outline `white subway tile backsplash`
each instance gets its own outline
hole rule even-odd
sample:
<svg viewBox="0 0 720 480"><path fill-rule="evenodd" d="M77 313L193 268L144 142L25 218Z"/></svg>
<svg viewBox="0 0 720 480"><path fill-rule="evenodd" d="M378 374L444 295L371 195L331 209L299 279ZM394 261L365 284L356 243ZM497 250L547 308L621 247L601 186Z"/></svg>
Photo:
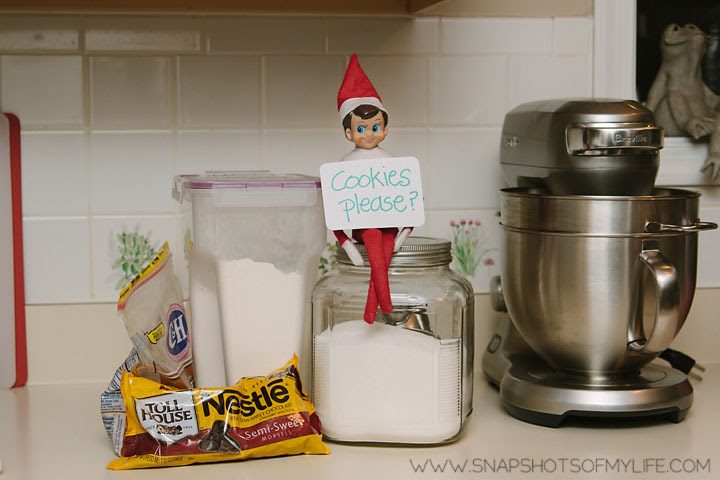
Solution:
<svg viewBox="0 0 720 480"><path fill-rule="evenodd" d="M329 129L303 130L299 129L273 129L264 131L264 168L279 173L297 173L315 176L319 176L319 168L324 163L335 162L339 161L354 148L354 144L346 139L340 126ZM427 158L427 137L425 128L396 128L390 127L388 135L380 146L395 156L415 156L423 164Z"/></svg>
<svg viewBox="0 0 720 480"><path fill-rule="evenodd" d="M501 125L507 109L507 69L508 61L506 57L480 56L437 56L430 59L430 125Z"/></svg>
<svg viewBox="0 0 720 480"><path fill-rule="evenodd" d="M551 19L497 18L442 18L441 23L441 42L443 54L552 54L553 40L553 23Z"/></svg>
<svg viewBox="0 0 720 480"><path fill-rule="evenodd" d="M299 128L340 126L340 120L337 113L337 93L344 75L345 59L341 56L272 56L264 58L264 96L265 128L280 128L295 127Z"/></svg>
<svg viewBox="0 0 720 480"><path fill-rule="evenodd" d="M28 216L71 215L89 215L88 182L87 137L83 131L67 132L23 132L22 137L22 197L23 215Z"/></svg>
<svg viewBox="0 0 720 480"><path fill-rule="evenodd" d="M707 287L716 287L720 286L720 252L717 247L720 242L720 230L713 230L698 233L698 243L699 247L698 260L697 284L699 288ZM714 206L700 207L700 219L704 221L720 223L720 207Z"/></svg>
<svg viewBox="0 0 720 480"><path fill-rule="evenodd" d="M153 243L170 240L179 276L185 288L184 243L188 216L170 196L173 175L214 170L260 169L317 175L320 164L337 161L353 147L343 136L335 100L350 54L359 53L360 62L388 108L390 132L382 147L398 156L417 156L422 167L427 223L413 233L451 237L450 221L480 220L486 245L493 249L500 243L496 218L500 188L505 186L499 162L500 127L508 110L521 103L551 97L590 96L592 92L593 19L584 17L532 18L471 18L347 15L109 15L87 14L55 15L25 13L0 15L0 106L19 115L23 128L23 175L31 302L117 301L111 243L118 233L127 232L150 236ZM718 232L700 234L699 286L720 288L720 256L713 254ZM720 220L720 189L707 188L701 202L703 220ZM473 279L477 291L486 291L488 277L499 268L499 257L478 268ZM68 256L54 250L68 244ZM72 269L71 282L62 275Z"/></svg>
<svg viewBox="0 0 720 480"><path fill-rule="evenodd" d="M198 52L202 49L201 20L197 17L173 16L135 16L114 15L110 16L88 16L85 21L85 50L91 52L145 52L149 51L182 52Z"/></svg>
<svg viewBox="0 0 720 480"><path fill-rule="evenodd" d="M171 59L167 57L116 57L89 57L90 83L90 106L92 127L99 129L126 128L134 129L147 128L170 128L173 123L173 77L171 67Z"/></svg>
<svg viewBox="0 0 720 480"><path fill-rule="evenodd" d="M429 235L427 231L427 216L425 224L413 228L413 231L411 232L411 236L420 236L425 237L429 236Z"/></svg>
<svg viewBox="0 0 720 480"><path fill-rule="evenodd" d="M259 84L260 58L253 56L183 56L178 59L178 127L217 127L258 128L260 123Z"/></svg>
<svg viewBox="0 0 720 480"><path fill-rule="evenodd" d="M31 51L78 52L80 47L81 17L74 16L30 15L8 14L0 15L0 51L24 52Z"/></svg>
<svg viewBox="0 0 720 480"><path fill-rule="evenodd" d="M591 53L593 32L591 19L580 17L575 17L571 18L555 18L553 28L554 33L553 38L553 53L556 55L587 55Z"/></svg>
<svg viewBox="0 0 720 480"><path fill-rule="evenodd" d="M84 125L83 88L82 57L61 55L15 56L0 56L0 103L4 111L16 114L24 127L75 127Z"/></svg>
<svg viewBox="0 0 720 480"><path fill-rule="evenodd" d="M254 131L211 130L206 131L178 131L177 168L177 174L197 174L212 170L258 170L261 166L259 131Z"/></svg>
<svg viewBox="0 0 720 480"><path fill-rule="evenodd" d="M427 72L428 60L424 57L402 56L360 56L359 61L363 69L375 87L389 113L389 125L400 126L412 126L425 125L427 120L428 77Z"/></svg>
<svg viewBox="0 0 720 480"><path fill-rule="evenodd" d="M720 193L713 193L716 189L717 182L699 170L708 156L708 143L707 138L696 140L689 137L675 137L665 136L664 145L659 154L660 163L655 183L656 186L681 187L690 186L694 189L701 189L703 185L708 187L702 195L709 194L715 197L714 201L720 203ZM708 198L704 198L704 203Z"/></svg>
<svg viewBox="0 0 720 480"><path fill-rule="evenodd" d="M458 227L463 221L472 226L477 233L477 237L482 239L477 252L485 254L493 261L488 263L496 264L500 261L498 249L501 239L499 208L495 209L457 210L434 210L427 215L428 235L453 241L454 225Z"/></svg>
<svg viewBox="0 0 720 480"><path fill-rule="evenodd" d="M432 128L430 132L430 151L426 177L423 179L426 209L451 209L456 210L497 208L499 204L499 195L498 190L504 183L499 161L500 128Z"/></svg>
<svg viewBox="0 0 720 480"><path fill-rule="evenodd" d="M348 54L433 54L439 52L439 18L393 17L328 17L326 20L327 52L333 54L341 53Z"/></svg>
<svg viewBox="0 0 720 480"><path fill-rule="evenodd" d="M689 190L696 191L701 194L700 201L700 205L704 207L714 206L715 207L720 207L720 189L715 186L689 186L687 187L683 186L679 188L686 188Z"/></svg>
<svg viewBox="0 0 720 480"><path fill-rule="evenodd" d="M177 222L176 231L176 240L175 247L171 247L175 258L175 270L183 289L184 298L189 298L189 253L192 247L193 231L191 205L187 202L179 206L179 213L176 217Z"/></svg>
<svg viewBox="0 0 720 480"><path fill-rule="evenodd" d="M58 217L56 218L25 218L23 224L24 270L25 282L25 295L27 304L59 303L84 303L90 300L90 267L88 217Z"/></svg>
<svg viewBox="0 0 720 480"><path fill-rule="evenodd" d="M490 278L500 274L500 252L501 232L496 209L482 210L433 211L428 213L428 236L444 238L452 242L453 261L450 268L464 276L472 283L475 293L489 293Z"/></svg>
<svg viewBox="0 0 720 480"><path fill-rule="evenodd" d="M118 234L144 236L153 252L168 239L176 272L187 296L186 248L191 220L188 202L178 205L169 195L174 174L234 169L267 169L316 175L320 164L339 160L353 145L345 140L336 111L336 95L350 54L356 53L390 112L390 133L381 146L397 156L415 155L421 162L427 221L412 234L453 238L452 222L474 227L480 249L487 253L470 277L477 293L487 292L490 277L500 271L501 232L498 223L499 188L505 186L499 163L500 126L507 110L523 102L552 97L591 96L594 20L587 17L527 18L472 18L346 15L260 15L54 14L0 13L0 109L18 114L23 125L22 148L26 300L29 305L48 304L38 327L31 364L47 363L45 346L58 341L53 335L68 329L43 330L49 323L67 323L66 312L56 304L117 302L119 284L127 281L118 247ZM720 279L720 254L716 254L720 231L699 233L698 286L690 319L677 340L704 359L717 357L712 333L718 330L712 320ZM720 189L707 185L701 188L701 220L720 222ZM138 268L148 257L133 261Z"/></svg>
<svg viewBox="0 0 720 480"><path fill-rule="evenodd" d="M252 53L275 54L322 54L323 42L323 24L320 18L307 17L265 16L232 16L230 17L210 17L206 20L207 38L207 50L211 53Z"/></svg>
<svg viewBox="0 0 720 480"><path fill-rule="evenodd" d="M174 163L173 159L174 145L173 134L168 132L92 132L91 137L91 213L98 214L169 213L175 212L175 203L171 197L171 189L174 172Z"/></svg>
<svg viewBox="0 0 720 480"><path fill-rule="evenodd" d="M592 97L592 74L591 63L587 56L567 57L556 57L528 56L526 57L514 57L510 59L509 87L510 109L525 102L551 98L578 97Z"/></svg>
<svg viewBox="0 0 720 480"><path fill-rule="evenodd" d="M264 168L279 173L297 173L315 176L319 176L319 168L323 163L338 162L347 152L346 147L351 144L346 139L340 126L332 129L306 130L295 129L275 130L265 130L264 135Z"/></svg>
<svg viewBox="0 0 720 480"><path fill-rule="evenodd" d="M683 327L673 341L671 347L676 350L690 354L700 365L720 361L717 340L720 336L720 322L717 322L718 293L717 289L696 289L691 309Z"/></svg>
<svg viewBox="0 0 720 480"><path fill-rule="evenodd" d="M409 128L393 127L391 123L388 130L388 134L381 146L386 150L394 155L399 157L412 156L417 157L420 163L424 175L428 157L428 145L427 130L424 128ZM352 143L346 141L348 146L352 148Z"/></svg>
<svg viewBox="0 0 720 480"><path fill-rule="evenodd" d="M167 241L173 256L175 269L178 276L188 276L183 244L178 244L179 238L177 234L177 217L173 215L161 215L159 216L112 216L91 218L93 297L94 301L117 302L120 292L140 271L143 267L156 256L160 247Z"/></svg>

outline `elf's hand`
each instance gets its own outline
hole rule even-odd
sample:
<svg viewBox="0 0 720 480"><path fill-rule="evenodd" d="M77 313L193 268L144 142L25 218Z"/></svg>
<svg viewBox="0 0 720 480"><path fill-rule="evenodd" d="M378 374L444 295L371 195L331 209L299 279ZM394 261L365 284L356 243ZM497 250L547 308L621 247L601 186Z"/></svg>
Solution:
<svg viewBox="0 0 720 480"><path fill-rule="evenodd" d="M354 265L358 267L362 267L364 265L364 261L359 251L353 242L349 239L346 239L341 245Z"/></svg>
<svg viewBox="0 0 720 480"><path fill-rule="evenodd" d="M395 253L399 251L409 235L413 231L413 227L405 227L400 230L396 236L395 241L394 251Z"/></svg>

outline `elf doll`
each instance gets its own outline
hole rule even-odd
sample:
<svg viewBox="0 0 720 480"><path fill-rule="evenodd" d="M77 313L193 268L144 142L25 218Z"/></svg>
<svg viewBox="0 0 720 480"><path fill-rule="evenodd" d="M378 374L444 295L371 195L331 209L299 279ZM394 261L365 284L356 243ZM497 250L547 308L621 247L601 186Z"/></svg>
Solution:
<svg viewBox="0 0 720 480"><path fill-rule="evenodd" d="M388 115L376 90L361 68L357 59L357 54L353 54L349 63L337 97L338 110L346 138L355 144L355 148L341 160L343 161L375 159L394 157L377 145L387 136L388 126ZM373 324L378 306L383 313L390 313L393 309L389 290L388 273L389 264L393 253L398 251L413 229L409 227L401 228L373 228L353 230L351 235L354 240L365 245L371 270L368 294L363 318L368 323ZM335 230L334 235L355 266L362 266L364 262L361 255L352 240L341 230Z"/></svg>

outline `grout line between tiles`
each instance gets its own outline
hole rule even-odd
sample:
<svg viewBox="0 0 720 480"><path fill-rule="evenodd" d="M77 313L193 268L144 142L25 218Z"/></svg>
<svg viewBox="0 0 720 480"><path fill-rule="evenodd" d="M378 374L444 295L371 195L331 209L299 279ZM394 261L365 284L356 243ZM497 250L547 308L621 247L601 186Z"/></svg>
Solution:
<svg viewBox="0 0 720 480"><path fill-rule="evenodd" d="M86 36L86 17L81 15L80 19L79 38L78 45L82 61L82 79L83 83L82 87L84 126L84 139L85 159L87 170L86 174L87 188L87 208L88 220L87 224L88 232L88 261L89 295L91 299L95 296L94 278L94 257L93 236L92 232L93 222L92 218L93 212L92 198L93 194L93 189L92 174L93 170L92 157L92 146L90 133L92 121L92 90L90 57L85 54Z"/></svg>
<svg viewBox="0 0 720 480"><path fill-rule="evenodd" d="M259 147L259 161L261 170L265 170L266 161L265 154L266 150L265 145L266 137L265 133L266 121L266 93L267 89L266 86L267 78L266 71L265 56L261 55L258 58L258 105Z"/></svg>
<svg viewBox="0 0 720 480"><path fill-rule="evenodd" d="M512 104L511 99L512 81L511 77L511 73L512 55L507 55L505 58L505 76L507 89L506 87L505 92L505 109L507 112Z"/></svg>
<svg viewBox="0 0 720 480"><path fill-rule="evenodd" d="M321 53L323 55L327 55L329 50L329 41L327 27L328 18L322 16L321 21L322 38Z"/></svg>
<svg viewBox="0 0 720 480"><path fill-rule="evenodd" d="M172 154L173 158L173 179L179 172L179 121L180 99L181 91L180 86L181 70L181 59L179 55L171 58L174 63L174 68L172 68L171 84L172 94L171 96L173 104L171 109L172 115L172 146L173 150ZM176 224L179 214L179 205L176 201L174 205Z"/></svg>
<svg viewBox="0 0 720 480"><path fill-rule="evenodd" d="M328 47L325 51L302 52L286 51L279 52L275 51L256 50L248 51L236 50L223 51L183 50L156 49L152 50L104 50L100 49L79 51L75 50L38 49L31 50L9 49L0 50L0 55L27 56L74 56L83 55L109 57L153 57L171 55L206 56L238 56L253 57L259 55L274 57L294 56L303 57L332 56L347 56L353 53L360 55L368 55L380 57L421 57L438 54L437 52L429 51L412 52L406 51L383 52L343 50L330 52ZM552 56L551 52L465 52L463 53L442 53L442 57L493 57L505 55L511 53L532 56ZM577 56L585 56L581 54L570 54Z"/></svg>
<svg viewBox="0 0 720 480"><path fill-rule="evenodd" d="M430 137L431 131L430 125L433 85L431 79L432 75L431 70L432 56L426 56L425 61L425 82L426 86L425 97L425 140L426 160L421 164L423 179L424 177L423 186L424 196L423 201L427 203L430 187L432 180L428 174L430 168L430 164L433 160L431 152L431 141ZM427 208L426 211L426 223L430 223L427 217Z"/></svg>
<svg viewBox="0 0 720 480"><path fill-rule="evenodd" d="M23 215L23 221L28 220L34 221L53 220L76 220L89 219L89 215L84 214L80 215L73 215L64 214L60 215Z"/></svg>
<svg viewBox="0 0 720 480"><path fill-rule="evenodd" d="M207 16L202 16L199 21L200 25L200 42L201 40L200 53L203 55L207 55L210 50L210 41L208 33Z"/></svg>
<svg viewBox="0 0 720 480"><path fill-rule="evenodd" d="M173 138L173 171L175 175L177 172L177 132L179 129L179 109L181 89L180 88L180 77L181 61L180 56L172 56L168 58L171 65L169 82L170 86L171 110L171 131Z"/></svg>
<svg viewBox="0 0 720 480"><path fill-rule="evenodd" d="M5 109L2 103L3 94L2 83L2 73L3 69L2 66L3 60L3 56L0 52L0 111L4 111ZM24 131L24 127L21 127L21 131Z"/></svg>
<svg viewBox="0 0 720 480"><path fill-rule="evenodd" d="M442 43L443 34L445 27L445 21L441 18L439 17L437 21L438 25L437 51L438 56L443 54L443 41Z"/></svg>
<svg viewBox="0 0 720 480"><path fill-rule="evenodd" d="M113 129L107 128L100 128L96 129L90 128L90 133L93 134L165 134L172 133L173 130L168 128L156 129L152 128L142 129L135 128L131 129L127 128L128 129L118 128Z"/></svg>
<svg viewBox="0 0 720 480"><path fill-rule="evenodd" d="M588 74L588 83L590 90L590 96L592 96L592 92L596 91L595 90L594 79L594 61L595 39L593 33L595 29L595 22L593 17L590 21L589 46L589 52L587 53L588 69L589 73Z"/></svg>

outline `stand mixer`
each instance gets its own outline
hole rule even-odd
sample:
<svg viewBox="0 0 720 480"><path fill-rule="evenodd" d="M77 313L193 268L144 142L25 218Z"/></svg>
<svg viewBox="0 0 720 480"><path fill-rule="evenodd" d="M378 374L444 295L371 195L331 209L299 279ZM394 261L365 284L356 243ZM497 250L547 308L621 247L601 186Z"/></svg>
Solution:
<svg viewBox="0 0 720 480"><path fill-rule="evenodd" d="M681 422L692 404L693 390L684 372L650 362L669 346L687 317L695 290L697 255L697 232L717 228L717 224L698 221L699 194L685 190L653 188L664 138L650 111L635 101L584 99L564 99L527 103L507 113L502 131L501 164L511 188L501 190L501 224L503 231L502 279L495 277L490 285L493 309L506 313L482 356L482 368L490 380L499 387L500 398L511 415L528 423L557 427L568 415L597 417L666 415L673 422Z"/></svg>

